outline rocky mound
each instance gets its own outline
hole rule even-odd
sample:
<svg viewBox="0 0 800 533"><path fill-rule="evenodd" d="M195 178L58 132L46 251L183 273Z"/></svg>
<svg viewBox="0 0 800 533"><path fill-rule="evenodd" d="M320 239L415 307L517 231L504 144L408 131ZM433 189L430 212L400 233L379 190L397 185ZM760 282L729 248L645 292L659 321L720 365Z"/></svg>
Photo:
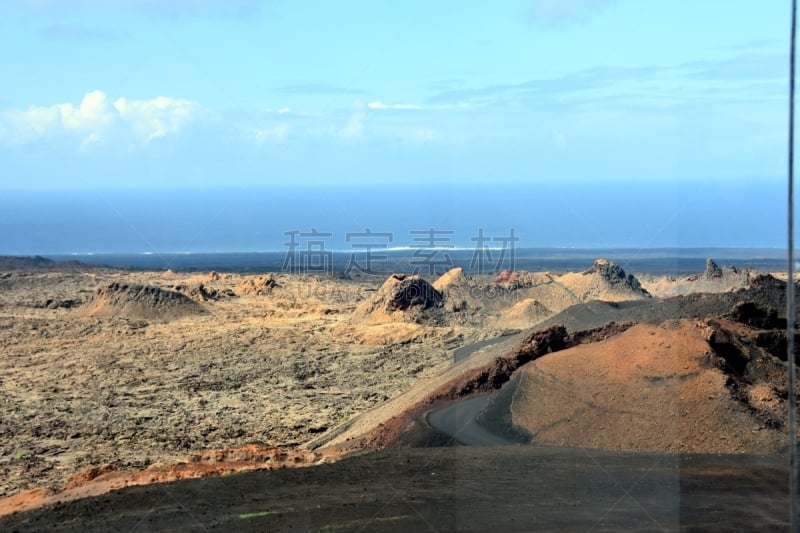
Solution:
<svg viewBox="0 0 800 533"><path fill-rule="evenodd" d="M533 298L525 298L512 306L501 315L501 322L509 327L518 327L523 328L541 322L553 314L551 310L549 309L539 301Z"/></svg>
<svg viewBox="0 0 800 533"><path fill-rule="evenodd" d="M739 269L735 267L720 267L713 259L708 258L703 272L683 278L647 275L643 275L641 282L652 296L665 297L695 293L712 293L732 291L748 287L756 273L751 269Z"/></svg>
<svg viewBox="0 0 800 533"><path fill-rule="evenodd" d="M552 281L547 281L535 284L529 288L519 291L521 296L534 299L553 313L560 311L581 302L572 290L558 282Z"/></svg>
<svg viewBox="0 0 800 533"><path fill-rule="evenodd" d="M706 266L702 277L708 280L721 278L723 275L723 271L716 263L712 258L708 258L706 262Z"/></svg>
<svg viewBox="0 0 800 533"><path fill-rule="evenodd" d="M656 325L637 325L608 340L572 348L540 358L521 369L519 386L511 404L513 423L530 433L535 443L622 450L661 452L736 453L778 453L786 441L784 422L786 388L781 360L754 344L760 332L726 319L687 320Z"/></svg>
<svg viewBox="0 0 800 533"><path fill-rule="evenodd" d="M769 274L761 274L752 278L749 283L749 289L763 293L766 298L774 302L781 307L785 307L786 299L786 281L781 280ZM794 286L799 287L796 281Z"/></svg>
<svg viewBox="0 0 800 533"><path fill-rule="evenodd" d="M83 303L83 301L76 299L65 299L49 298L45 300L36 302L33 305L34 308L51 309L71 309L77 307Z"/></svg>
<svg viewBox="0 0 800 533"><path fill-rule="evenodd" d="M657 324L669 319L691 318L700 319L711 316L719 316L731 313L733 308L741 302L751 302L763 308L776 310L778 318L785 318L786 298L786 283L769 275L760 275L751 280L748 287L734 291L691 294L687 296L675 296L663 299L652 298L632 301L610 302L588 302L574 305L536 325L537 328L545 328L554 325L563 325L570 331L592 328L614 321L619 322L631 321ZM796 297L800 305L800 291Z"/></svg>
<svg viewBox="0 0 800 533"><path fill-rule="evenodd" d="M522 276L521 272L516 271L502 270L495 278L495 283L506 286L510 286L517 282Z"/></svg>
<svg viewBox="0 0 800 533"><path fill-rule="evenodd" d="M643 288L637 278L631 274L627 274L620 265L605 259L597 259L592 267L582 273L567 273L557 278L559 282L568 288L582 301L596 300L613 301L620 301L640 299L650 297L648 291Z"/></svg>
<svg viewBox="0 0 800 533"><path fill-rule="evenodd" d="M452 269L451 269L439 277L432 285L436 290L441 292L443 291L452 285L463 282L464 277L462 268L457 267Z"/></svg>
<svg viewBox="0 0 800 533"><path fill-rule="evenodd" d="M421 277L416 275L393 274L383 284L372 297L360 304L355 310L352 316L352 320L357 322L376 323L398 321L423 322L429 321L440 322L443 318L442 308L443 304L443 294Z"/></svg>
<svg viewBox="0 0 800 533"><path fill-rule="evenodd" d="M248 277L241 282L234 291L237 296L257 296L270 295L279 285L272 275L262 276Z"/></svg>
<svg viewBox="0 0 800 533"><path fill-rule="evenodd" d="M453 268L442 275L432 284L433 288L440 292L443 298L445 315L449 323L454 324L486 325L487 315L496 315L514 302L509 297L510 291L504 287L497 287L492 284L464 274L462 268Z"/></svg>
<svg viewBox="0 0 800 533"><path fill-rule="evenodd" d="M236 297L235 293L229 289L218 290L218 289L208 286L203 283L201 283L194 285L175 285L173 288L174 291L181 293L194 300L201 302L211 301L229 297Z"/></svg>
<svg viewBox="0 0 800 533"><path fill-rule="evenodd" d="M509 327L530 327L555 313L581 301L572 291L557 281L551 273L504 271L491 280L465 275L459 267L447 272L433 283L433 287L442 293L447 321L451 324L469 325L485 329L494 327L499 331Z"/></svg>
<svg viewBox="0 0 800 533"><path fill-rule="evenodd" d="M734 307L729 316L734 320L752 327L762 329L785 329L787 325L786 319L779 317L778 311L771 307L765 307L754 302L745 301L743 302L738 302Z"/></svg>
<svg viewBox="0 0 800 533"><path fill-rule="evenodd" d="M91 301L86 304L85 313L90 316L110 316L137 319L161 321L167 321L188 316L204 314L206 310L198 303L181 293L156 287L140 285L130 285L118 283L113 283L98 289Z"/></svg>

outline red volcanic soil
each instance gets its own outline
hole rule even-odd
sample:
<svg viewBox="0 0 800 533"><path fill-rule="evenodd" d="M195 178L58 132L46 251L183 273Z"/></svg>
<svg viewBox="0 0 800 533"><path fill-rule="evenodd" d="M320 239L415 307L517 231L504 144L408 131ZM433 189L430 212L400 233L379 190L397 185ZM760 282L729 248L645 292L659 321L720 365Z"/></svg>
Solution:
<svg viewBox="0 0 800 533"><path fill-rule="evenodd" d="M669 321L659 325L638 325L608 340L579 346L540 358L521 370L519 386L512 401L512 422L528 431L536 443L632 451L714 453L779 453L788 441L783 419L786 408L785 368L781 361L756 345L762 332L729 320L719 319L704 321Z"/></svg>
<svg viewBox="0 0 800 533"><path fill-rule="evenodd" d="M103 494L118 489L140 485L169 482L184 479L193 479L224 475L239 472L267 470L313 466L333 460L330 455L302 450L287 451L278 448L249 445L241 448L207 451L188 455L186 461L172 464L156 464L144 470L132 471L120 471L109 465L90 467L72 476L60 491L51 491L41 488L32 489L0 500L0 516L57 503L61 503Z"/></svg>

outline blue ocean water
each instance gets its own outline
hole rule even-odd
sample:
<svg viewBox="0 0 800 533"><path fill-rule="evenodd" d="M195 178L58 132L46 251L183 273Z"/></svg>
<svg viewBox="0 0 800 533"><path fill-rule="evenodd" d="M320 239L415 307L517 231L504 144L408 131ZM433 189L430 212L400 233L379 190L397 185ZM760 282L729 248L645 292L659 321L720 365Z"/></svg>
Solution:
<svg viewBox="0 0 800 533"><path fill-rule="evenodd" d="M319 246L341 252L361 251L369 243L406 250L426 246L471 250L478 244L499 249L513 237L517 248L604 249L704 248L712 247L778 249L785 246L785 216L783 183L766 180L725 184L708 181L673 183L603 183L528 185L413 186L351 187L281 187L235 188L0 191L0 255L181 254L287 251L294 239L301 246ZM376 235L364 235L368 229Z"/></svg>

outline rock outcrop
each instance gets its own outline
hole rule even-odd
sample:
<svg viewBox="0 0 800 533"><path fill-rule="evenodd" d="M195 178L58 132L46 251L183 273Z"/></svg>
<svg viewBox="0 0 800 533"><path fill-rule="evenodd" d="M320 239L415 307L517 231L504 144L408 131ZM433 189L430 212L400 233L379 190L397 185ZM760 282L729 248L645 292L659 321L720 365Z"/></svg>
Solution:
<svg viewBox="0 0 800 533"><path fill-rule="evenodd" d="M172 289L183 294L194 300L202 302L217 300L224 298L236 296L234 292L229 289L218 290L203 283L201 283L194 285L175 285Z"/></svg>
<svg viewBox="0 0 800 533"><path fill-rule="evenodd" d="M619 301L639 299L651 297L648 291L643 288L637 278L631 274L626 273L622 267L615 262L605 259L597 259L592 267L582 273L569 273L559 277L558 281L571 290L580 300L585 301L594 299L608 301Z"/></svg>
<svg viewBox="0 0 800 533"><path fill-rule="evenodd" d="M353 321L372 323L399 321L424 322L430 321L441 322L442 316L443 297L441 292L421 277L416 275L392 274L383 284L372 297L359 305L353 313Z"/></svg>
<svg viewBox="0 0 800 533"><path fill-rule="evenodd" d="M708 258L706 262L706 266L702 278L709 280L714 279L718 279L723 277L723 271L716 263L712 258Z"/></svg>
<svg viewBox="0 0 800 533"><path fill-rule="evenodd" d="M464 282L464 276L462 268L458 267L449 270L438 278L432 285L437 291L443 291L452 285Z"/></svg>
<svg viewBox="0 0 800 533"><path fill-rule="evenodd" d="M500 320L502 324L508 327L518 327L520 328L529 327L546 319L552 315L552 311L539 301L532 298L524 298L502 313Z"/></svg>
<svg viewBox="0 0 800 533"><path fill-rule="evenodd" d="M262 276L248 277L241 282L234 291L237 296L257 296L270 295L279 285L272 275Z"/></svg>

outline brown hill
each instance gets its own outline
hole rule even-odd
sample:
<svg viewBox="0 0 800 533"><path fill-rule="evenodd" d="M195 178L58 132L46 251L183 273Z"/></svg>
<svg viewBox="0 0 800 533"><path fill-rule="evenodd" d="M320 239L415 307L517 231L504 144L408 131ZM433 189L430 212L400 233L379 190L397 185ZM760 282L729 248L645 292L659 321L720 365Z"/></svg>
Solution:
<svg viewBox="0 0 800 533"><path fill-rule="evenodd" d="M416 275L392 274L383 284L372 297L361 303L355 310L352 316L352 321L373 324L377 323L401 321L408 322L431 322L438 323L443 321L443 294L421 277Z"/></svg>
<svg viewBox="0 0 800 533"><path fill-rule="evenodd" d="M511 327L529 327L566 308L581 301L571 290L556 281L554 276L549 273L511 272L505 271L492 280L466 275L458 268L448 271L433 283L433 287L442 292L446 321L451 324L459 324L501 330Z"/></svg>
<svg viewBox="0 0 800 533"><path fill-rule="evenodd" d="M532 286L519 290L520 295L534 299L552 312L557 312L583 301L576 296L575 292L568 287L556 280L554 276L550 274L527 274L522 279L534 278L535 282ZM528 325L531 326L536 323L533 322Z"/></svg>
<svg viewBox="0 0 800 533"><path fill-rule="evenodd" d="M637 325L614 337L597 343L581 345L542 357L521 369L519 385L511 404L513 423L529 432L536 443L621 450L665 452L734 453L778 453L787 440L783 428L786 388L783 378L785 371L780 360L755 344L762 333L728 319L711 319L706 321L687 320L666 322L660 325Z"/></svg>
<svg viewBox="0 0 800 533"><path fill-rule="evenodd" d="M617 263L604 259L597 259L591 268L581 273L568 273L558 277L557 281L569 289L582 301L596 300L611 301L621 301L647 298L651 295L642 287L638 279L631 274L627 274Z"/></svg>
<svg viewBox="0 0 800 533"><path fill-rule="evenodd" d="M441 292L450 286L455 284L464 283L464 278L463 269L459 267L449 270L440 276L432 285L436 290Z"/></svg>
<svg viewBox="0 0 800 533"><path fill-rule="evenodd" d="M92 300L85 305L85 314L89 316L108 316L159 321L168 321L188 316L199 315L206 313L205 309L198 303L181 293L156 287L140 285L130 285L118 283L112 283L98 289Z"/></svg>
<svg viewBox="0 0 800 533"><path fill-rule="evenodd" d="M525 298L515 304L504 312L501 316L500 321L508 327L516 327L523 328L542 321L546 319L554 313L539 301L533 298Z"/></svg>
<svg viewBox="0 0 800 533"><path fill-rule="evenodd" d="M271 294L276 287L280 286L271 274L265 276L255 276L245 278L236 288L234 292L239 296L254 296L267 295Z"/></svg>

